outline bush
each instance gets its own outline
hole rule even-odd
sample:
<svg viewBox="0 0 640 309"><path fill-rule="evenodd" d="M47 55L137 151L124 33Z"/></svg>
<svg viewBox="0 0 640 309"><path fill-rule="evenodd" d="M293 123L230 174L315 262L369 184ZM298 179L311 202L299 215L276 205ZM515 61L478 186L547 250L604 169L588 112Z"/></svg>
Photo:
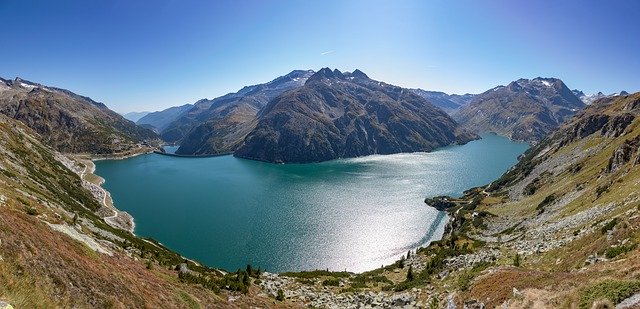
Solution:
<svg viewBox="0 0 640 309"><path fill-rule="evenodd" d="M277 292L276 300L279 301L284 301L285 299L284 293L283 290L279 289Z"/></svg>
<svg viewBox="0 0 640 309"><path fill-rule="evenodd" d="M610 185L609 184L605 184L607 185L599 186L596 189L596 195L598 199L603 193L604 193L608 191Z"/></svg>
<svg viewBox="0 0 640 309"><path fill-rule="evenodd" d="M620 246L616 247L612 247L607 249L605 253L605 256L610 259L614 258L619 255L622 254L632 251L635 247L636 246Z"/></svg>
<svg viewBox="0 0 640 309"><path fill-rule="evenodd" d="M556 198L554 194L550 194L549 196L545 197L545 198L536 208L537 211L538 209L538 214L540 214L544 212L544 208L554 202Z"/></svg>
<svg viewBox="0 0 640 309"><path fill-rule="evenodd" d="M615 304L617 304L623 300L640 291L640 281L622 281L609 279L596 284L582 291L579 306L581 308L590 308L595 301L605 299L610 301Z"/></svg>
<svg viewBox="0 0 640 309"><path fill-rule="evenodd" d="M29 215L37 215L38 213L36 208L29 206L25 206L25 212Z"/></svg>
<svg viewBox="0 0 640 309"><path fill-rule="evenodd" d="M618 219L616 218L614 218L611 220L601 228L601 232L602 234L606 234L609 231L613 229L618 222Z"/></svg>
<svg viewBox="0 0 640 309"><path fill-rule="evenodd" d="M459 289L462 291L466 291L469 289L470 285L471 282L474 277L473 273L469 272L466 272L461 274L458 278L457 284Z"/></svg>
<svg viewBox="0 0 640 309"><path fill-rule="evenodd" d="M516 253L513 259L513 266L518 267L520 267L521 263L521 256L517 253Z"/></svg>
<svg viewBox="0 0 640 309"><path fill-rule="evenodd" d="M407 274L406 280L409 281L413 281L414 279L414 275L412 266L409 266L409 268Z"/></svg>
<svg viewBox="0 0 640 309"><path fill-rule="evenodd" d="M336 278L329 278L325 280L322 283L323 286L338 286L340 282L340 279Z"/></svg>

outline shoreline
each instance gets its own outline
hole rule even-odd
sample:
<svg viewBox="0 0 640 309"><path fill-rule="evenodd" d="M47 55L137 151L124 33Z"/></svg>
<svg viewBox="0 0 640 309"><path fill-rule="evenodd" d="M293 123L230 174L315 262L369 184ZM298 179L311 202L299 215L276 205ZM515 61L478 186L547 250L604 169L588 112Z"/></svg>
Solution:
<svg viewBox="0 0 640 309"><path fill-rule="evenodd" d="M121 160L130 158L135 157L141 155L153 153L158 150L156 148L150 147L146 147L144 148L140 148L129 152L110 154L97 155L85 154L81 154L75 155L84 159L88 159L92 161L111 160Z"/></svg>
<svg viewBox="0 0 640 309"><path fill-rule="evenodd" d="M97 211L97 212L107 224L113 227L121 229L135 235L134 231L135 229L135 223L134 218L130 214L115 207L113 200L109 191L103 188L102 185L105 181L105 179L94 173L96 168L93 160L80 159L80 163L84 165L85 169L81 172L80 176L83 181L83 184L87 183L92 184L95 188L101 192L101 199L94 195L105 209L104 211L101 209ZM95 177L96 183L86 179L88 177ZM105 211L111 211L113 215L105 216Z"/></svg>
<svg viewBox="0 0 640 309"><path fill-rule="evenodd" d="M80 159L82 164L87 168L82 174L83 181L85 175L98 178L99 182L94 182L104 193L103 201L99 201L111 211L112 215L100 215L103 220L108 224L112 226L129 232L135 236L135 222L133 217L129 214L120 210L114 205L110 192L102 187L105 180L95 173L96 167L94 161L109 160L121 160L134 157L145 154L157 154L169 156L191 158L208 157L210 156L186 156L163 153L157 150L151 149L152 150L144 149L144 151L137 151L132 153L103 156L77 155L75 159ZM404 249L397 257L396 262L404 256L407 250L415 253L419 249L429 247L432 243L440 241L447 237L449 227L456 215L445 209L438 209L426 203L424 205L437 211L443 215L436 226L429 225L425 231L425 235L430 234L430 239L426 239L418 240L412 247ZM122 213L127 215L128 227L124 227L113 221ZM365 270L345 270L354 274L359 274L382 269L378 266L374 268ZM301 272L314 271L313 266L307 269L299 271L290 271L284 270L276 273ZM433 238L437 232L441 228L443 233L436 238ZM224 156L233 154L219 154L214 156ZM255 160L239 157L239 159L243 159L251 161ZM214 264L208 267L218 268ZM423 154L428 152L419 152ZM377 156L375 154L368 156ZM193 260L183 256L186 259ZM393 265L392 261L389 265ZM341 271L337 269L333 271ZM463 198L464 192L461 196Z"/></svg>

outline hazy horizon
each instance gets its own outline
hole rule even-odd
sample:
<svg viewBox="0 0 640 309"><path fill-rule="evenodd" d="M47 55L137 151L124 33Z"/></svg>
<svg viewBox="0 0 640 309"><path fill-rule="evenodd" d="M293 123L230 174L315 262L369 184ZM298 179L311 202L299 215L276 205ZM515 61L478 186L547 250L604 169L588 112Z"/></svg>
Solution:
<svg viewBox="0 0 640 309"><path fill-rule="evenodd" d="M154 111L194 102L203 98L211 99L253 84L264 83L297 69L337 68L342 71L362 70L372 78L403 87L460 94L481 92L520 78L553 77L562 79L569 88L591 93L635 92L640 90L640 62L636 54L640 47L640 2L626 1L541 1L522 3L503 1L476 2L472 1L393 1L257 2L141 1L133 3L124 0L87 2L68 0L49 2L7 0L0 3L0 17L10 28L2 37L4 48L0 50L0 77L12 79L17 76L38 83L65 88L104 103L117 112Z"/></svg>

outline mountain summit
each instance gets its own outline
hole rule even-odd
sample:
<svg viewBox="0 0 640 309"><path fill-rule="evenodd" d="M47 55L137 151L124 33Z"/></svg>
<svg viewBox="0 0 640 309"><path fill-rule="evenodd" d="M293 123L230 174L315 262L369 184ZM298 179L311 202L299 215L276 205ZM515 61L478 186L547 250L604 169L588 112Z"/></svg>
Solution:
<svg viewBox="0 0 640 309"><path fill-rule="evenodd" d="M272 162L314 162L375 154L387 154L403 152L430 151L438 147L458 143L465 143L477 137L458 128L457 124L445 113L421 97L406 89L370 79L362 72L358 70L353 73L345 73L327 68L323 68L308 79L304 86L286 92L272 100L261 110L256 127L247 136L242 146L235 152L235 156Z"/></svg>
<svg viewBox="0 0 640 309"><path fill-rule="evenodd" d="M507 136L515 140L531 142L536 142L540 140L548 133L586 105L559 79L538 77L534 79L521 79L512 82L506 86L498 86L474 97L470 103L453 116L465 127L476 132L488 131Z"/></svg>

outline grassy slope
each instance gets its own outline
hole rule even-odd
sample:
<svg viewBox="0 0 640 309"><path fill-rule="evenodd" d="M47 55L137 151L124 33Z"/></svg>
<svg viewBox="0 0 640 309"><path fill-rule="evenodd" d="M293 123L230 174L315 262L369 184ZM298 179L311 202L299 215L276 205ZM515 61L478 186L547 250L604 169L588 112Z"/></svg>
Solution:
<svg viewBox="0 0 640 309"><path fill-rule="evenodd" d="M597 133L555 149L551 142L552 151L544 155L544 162L560 162L555 165L546 166L543 162L536 165L537 169L549 171L551 175L546 177L534 194L515 201L506 197L509 186L501 187L483 200L477 210L491 213L514 224L539 216L536 208L547 196L554 195L557 201L571 194L576 197L565 203L552 203L547 217L541 224L568 221L570 216L608 205L613 207L601 215L566 229L554 232L549 238L571 238L572 233L577 236L566 244L552 250L526 256L520 268L497 266L498 271L485 274L475 282L469 292L464 293L461 298L476 299L483 301L490 306L500 304L513 296L513 287L527 290L524 296L512 301L513 306L530 302L546 307L571 307L576 305L585 306L582 300L588 293L587 288L607 278L632 281L640 278L640 260L636 244L640 241L640 166L633 166L633 162L628 163L619 171L610 174L604 171L614 151L627 140L640 135L640 119L635 119L622 136L615 138L604 137ZM640 95L636 94L627 98L622 98L597 112L613 115L620 114L623 107L633 100L638 100ZM625 248L619 251L630 250L603 262L585 266L586 257L596 254L602 256L617 247ZM614 217L618 222L611 232L603 233L601 228ZM496 243L509 256L515 255L515 251L504 244ZM535 227L531 226L517 230L525 236ZM575 160L568 159L574 154L587 154ZM498 234L506 238L514 231L505 231ZM511 264L510 259L505 259L501 264ZM598 195L598 188L608 188ZM580 165L581 169L577 173L574 167ZM511 243L521 241L515 238ZM474 231L472 235L484 231ZM530 180L525 178L519 182ZM491 226L491 219L487 224Z"/></svg>
<svg viewBox="0 0 640 309"><path fill-rule="evenodd" d="M56 160L54 151L39 143L30 129L15 121L0 115L0 283L0 299L7 301L18 308L87 307L243 307L252 306L271 307L275 302L270 299L255 296L258 290L254 285L246 296L238 295L235 303L227 303L228 292L216 293L199 285L182 283L173 268L184 260L181 256L158 245L107 225L92 212L101 206L87 190L83 189L79 177ZM48 224L58 224L74 229L96 241L104 248L112 252L112 256L96 252L86 244L50 228ZM189 261L189 268L212 277L221 276L217 271L201 267ZM74 214L78 214L78 224L74 225Z"/></svg>

